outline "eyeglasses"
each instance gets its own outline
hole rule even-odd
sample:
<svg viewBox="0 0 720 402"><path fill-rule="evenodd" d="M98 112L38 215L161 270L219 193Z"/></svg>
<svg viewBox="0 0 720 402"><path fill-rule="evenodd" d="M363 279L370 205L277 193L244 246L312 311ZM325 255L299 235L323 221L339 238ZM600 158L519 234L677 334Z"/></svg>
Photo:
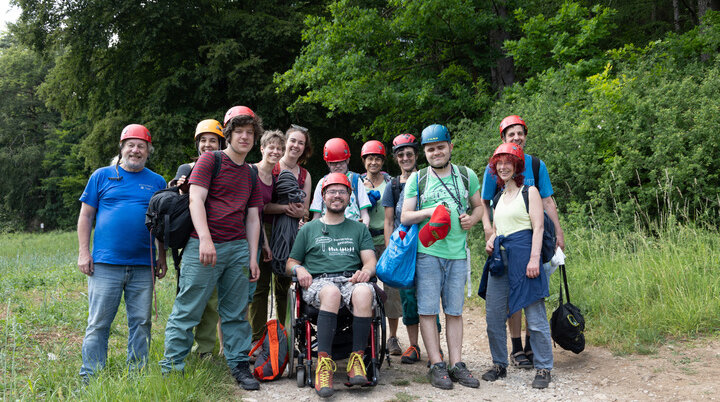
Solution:
<svg viewBox="0 0 720 402"><path fill-rule="evenodd" d="M291 124L291 128L297 130L298 130L304 133L308 133L309 129L305 127L299 125L293 124Z"/></svg>
<svg viewBox="0 0 720 402"><path fill-rule="evenodd" d="M408 152L400 152L396 153L397 160L398 159L411 158L415 157L415 153L411 151L406 151Z"/></svg>
<svg viewBox="0 0 720 402"><path fill-rule="evenodd" d="M328 194L332 196L342 195L344 196L349 194L350 193L346 190L326 190L326 194Z"/></svg>

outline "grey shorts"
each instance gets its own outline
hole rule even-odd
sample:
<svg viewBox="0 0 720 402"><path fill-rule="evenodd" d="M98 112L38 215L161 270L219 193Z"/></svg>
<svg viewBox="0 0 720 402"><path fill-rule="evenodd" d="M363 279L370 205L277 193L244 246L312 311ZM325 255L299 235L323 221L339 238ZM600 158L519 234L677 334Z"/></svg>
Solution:
<svg viewBox="0 0 720 402"><path fill-rule="evenodd" d="M319 294L322 288L329 285L331 286L335 286L340 290L341 298L340 308L347 306L352 313L351 301L353 292L356 287L365 286L369 288L372 294L372 306L373 310L377 306L375 290L371 283L354 283L348 282L349 278L342 276L335 277L320 277L314 278L312 283L309 288L303 291L303 300L310 305L320 310L320 303Z"/></svg>

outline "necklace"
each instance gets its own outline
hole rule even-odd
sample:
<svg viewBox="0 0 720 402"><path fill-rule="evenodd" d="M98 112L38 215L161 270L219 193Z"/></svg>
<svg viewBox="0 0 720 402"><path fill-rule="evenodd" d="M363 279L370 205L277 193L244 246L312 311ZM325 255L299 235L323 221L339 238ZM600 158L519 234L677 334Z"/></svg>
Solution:
<svg viewBox="0 0 720 402"><path fill-rule="evenodd" d="M292 173L297 177L299 174L299 165L296 163L294 167L290 167L288 163L284 161L284 157L279 160L281 167L288 170Z"/></svg>

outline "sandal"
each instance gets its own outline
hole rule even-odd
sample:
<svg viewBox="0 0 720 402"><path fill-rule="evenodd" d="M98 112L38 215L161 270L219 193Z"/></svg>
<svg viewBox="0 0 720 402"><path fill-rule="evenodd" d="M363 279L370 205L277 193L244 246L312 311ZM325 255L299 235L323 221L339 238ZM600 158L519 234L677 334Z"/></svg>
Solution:
<svg viewBox="0 0 720 402"><path fill-rule="evenodd" d="M531 349L525 351L525 354L531 365L535 364L534 363L534 358L533 360L534 355L533 351Z"/></svg>
<svg viewBox="0 0 720 402"><path fill-rule="evenodd" d="M529 369L533 368L533 365L526 355L524 351L519 351L511 355L511 360L513 365L520 368Z"/></svg>

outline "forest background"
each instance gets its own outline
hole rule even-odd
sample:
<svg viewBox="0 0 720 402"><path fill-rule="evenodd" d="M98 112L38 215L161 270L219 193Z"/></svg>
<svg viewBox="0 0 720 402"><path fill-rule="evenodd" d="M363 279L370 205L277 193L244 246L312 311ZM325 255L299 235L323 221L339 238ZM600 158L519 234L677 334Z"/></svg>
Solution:
<svg viewBox="0 0 720 402"><path fill-rule="evenodd" d="M358 150L362 141L372 138L388 142L400 132L416 134L431 123L445 123L454 135L454 160L481 172L500 139L497 127L504 115L520 114L529 125L527 151L542 158L549 167L563 223L569 227L634 228L669 219L718 224L720 180L718 134L720 127L720 13L720 1L701 0L555 1L470 0L305 1L90 1L14 0L23 13L0 38L0 230L73 229L79 209L78 198L91 172L115 156L121 127L133 122L145 124L151 130L155 150L148 167L170 179L178 166L196 155L192 139L196 122L208 118L220 119L227 107L243 103L261 114L266 128L286 129L293 122L310 128L316 154L308 165L315 178L326 172L320 153L324 140L337 136L352 140L351 149ZM362 171L357 150L352 157L353 170ZM260 160L259 150L255 148L248 159ZM390 161L386 170L398 172Z"/></svg>

